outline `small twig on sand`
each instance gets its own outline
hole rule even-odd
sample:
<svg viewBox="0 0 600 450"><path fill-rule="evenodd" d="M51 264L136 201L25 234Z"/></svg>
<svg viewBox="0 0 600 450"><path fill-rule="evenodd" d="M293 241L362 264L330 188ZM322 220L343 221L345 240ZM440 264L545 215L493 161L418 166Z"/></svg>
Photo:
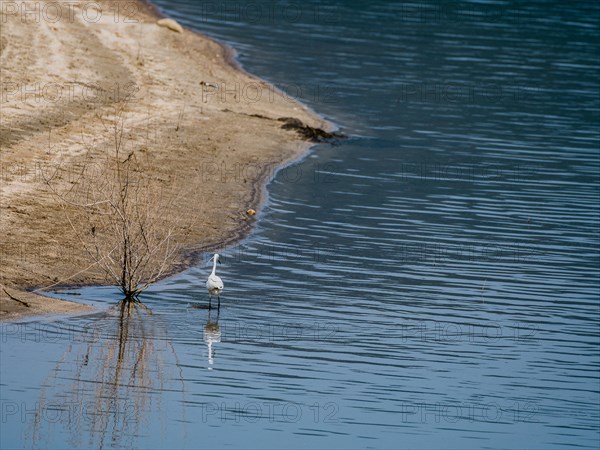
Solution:
<svg viewBox="0 0 600 450"><path fill-rule="evenodd" d="M30 304L17 298L13 296L3 287L3 290L9 298L25 306L26 307L30 307Z"/></svg>

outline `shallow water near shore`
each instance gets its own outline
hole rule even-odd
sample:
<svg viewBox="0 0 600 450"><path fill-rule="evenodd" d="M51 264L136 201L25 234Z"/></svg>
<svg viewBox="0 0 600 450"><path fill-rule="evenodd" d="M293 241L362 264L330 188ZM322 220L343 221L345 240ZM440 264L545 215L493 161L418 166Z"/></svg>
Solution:
<svg viewBox="0 0 600 450"><path fill-rule="evenodd" d="M269 185L269 199L251 236L238 245L223 250L223 264L217 268L225 283L221 311L202 309L208 302L204 284L210 268L201 264L156 285L141 298L148 309L119 310L117 293L109 288L88 288L58 297L95 304L97 312L73 317L43 318L2 325L2 448L222 448L565 448L596 448L599 443L599 240L598 69L598 5L591 3L530 2L516 8L502 3L468 3L454 11L433 4L334 2L273 3L259 14L230 1L227 8L208 9L206 2L157 1L168 16L235 46L244 69L268 80L339 125L351 138L336 145L317 145L305 159L277 173ZM238 168L228 168L222 179L236 175Z"/></svg>

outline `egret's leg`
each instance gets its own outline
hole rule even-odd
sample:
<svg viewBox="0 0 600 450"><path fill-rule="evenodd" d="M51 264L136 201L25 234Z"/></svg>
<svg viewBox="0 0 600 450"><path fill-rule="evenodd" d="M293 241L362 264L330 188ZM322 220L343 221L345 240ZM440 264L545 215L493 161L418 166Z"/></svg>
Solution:
<svg viewBox="0 0 600 450"><path fill-rule="evenodd" d="M209 311L211 308L211 300L212 298L210 294L209 295Z"/></svg>
<svg viewBox="0 0 600 450"><path fill-rule="evenodd" d="M220 311L220 297L218 294L218 311Z"/></svg>

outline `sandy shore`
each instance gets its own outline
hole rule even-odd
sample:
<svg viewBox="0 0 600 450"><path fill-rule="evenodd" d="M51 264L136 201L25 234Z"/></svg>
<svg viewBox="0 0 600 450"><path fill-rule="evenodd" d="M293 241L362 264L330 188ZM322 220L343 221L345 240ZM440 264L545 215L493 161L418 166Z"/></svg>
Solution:
<svg viewBox="0 0 600 450"><path fill-rule="evenodd" d="M189 264L196 253L234 242L247 233L256 217L245 214L250 207L259 211L265 183L278 166L301 155L311 144L296 131L282 126L281 117L292 117L311 127L326 129L330 126L310 110L231 64L231 51L204 36L187 30L179 32L157 25L157 14L144 3L97 1L100 9L85 1L79 5L68 2L44 2L2 2L0 42L0 233L0 320L30 314L76 311L84 306L39 296L27 291L64 286L104 284L107 280L84 252L67 219L68 212L46 185L42 175L61 165L63 185L70 182L69 173L77 173L88 150L110 145L112 137L107 125L125 103L123 115L127 149L144 156L144 171L162 190L178 197L164 212L164 226L185 230L181 254L169 269L170 273Z"/></svg>

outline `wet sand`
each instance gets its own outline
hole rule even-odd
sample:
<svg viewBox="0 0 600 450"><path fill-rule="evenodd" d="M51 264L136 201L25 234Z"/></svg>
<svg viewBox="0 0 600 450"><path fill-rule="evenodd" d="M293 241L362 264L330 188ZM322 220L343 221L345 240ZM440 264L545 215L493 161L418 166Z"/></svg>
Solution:
<svg viewBox="0 0 600 450"><path fill-rule="evenodd" d="M0 42L0 187L0 319L12 319L32 314L77 311L86 306L39 296L30 291L72 286L107 284L107 280L83 249L68 220L69 208L49 190L43 179L60 165L62 186L72 185L86 158L97 149L112 145L111 122L122 109L126 149L137 154L145 176L175 201L160 213L165 231L176 227L182 250L167 272L171 274L191 264L200 252L222 247L243 238L259 215L266 183L277 167L301 156L311 145L306 136L279 119L291 117L312 128L330 130L330 125L304 106L235 66L231 50L189 29L178 32L157 24L158 15L148 4L126 2L136 8L117 9L118 2L100 1L93 16L91 6L65 6L58 21L56 6L43 7L53 2L25 2L39 7L39 14L3 8ZM255 217L245 213L249 208L259 211Z"/></svg>

